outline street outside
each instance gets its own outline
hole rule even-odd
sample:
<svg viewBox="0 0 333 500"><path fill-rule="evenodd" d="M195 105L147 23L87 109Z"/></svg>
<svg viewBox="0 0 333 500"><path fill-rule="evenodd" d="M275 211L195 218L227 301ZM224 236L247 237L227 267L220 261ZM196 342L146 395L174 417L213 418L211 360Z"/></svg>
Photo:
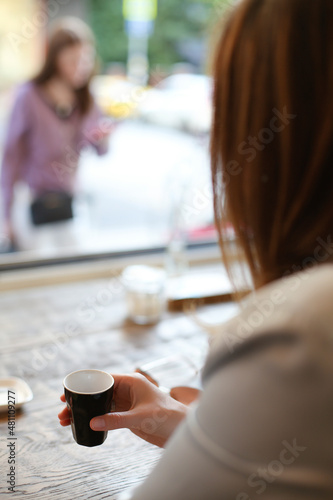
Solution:
<svg viewBox="0 0 333 500"><path fill-rule="evenodd" d="M88 233L93 232L95 236L95 244L113 249L133 248L143 246L147 247L166 243L171 232L176 210L180 211L180 216L176 217L182 230L208 224L212 219L211 200L207 194L210 187L210 178L207 139L200 139L178 131L130 121L119 126L111 139L109 153L104 157L96 157L91 151L82 157L80 174L81 196L88 201L88 211L90 222Z"/></svg>
<svg viewBox="0 0 333 500"><path fill-rule="evenodd" d="M109 152L106 156L98 157L91 149L84 152L81 159L79 175L79 190L76 205L76 216L73 223L64 230L54 227L35 229L29 224L27 215L28 209L24 190L17 189L16 217L17 227L21 234L21 245L24 250L34 250L40 255L60 254L66 251L78 253L94 253L154 247L166 244L175 229L188 230L204 226L212 222L212 209L208 150L209 146L207 137L198 137L179 131L129 120L120 124L112 135Z"/></svg>

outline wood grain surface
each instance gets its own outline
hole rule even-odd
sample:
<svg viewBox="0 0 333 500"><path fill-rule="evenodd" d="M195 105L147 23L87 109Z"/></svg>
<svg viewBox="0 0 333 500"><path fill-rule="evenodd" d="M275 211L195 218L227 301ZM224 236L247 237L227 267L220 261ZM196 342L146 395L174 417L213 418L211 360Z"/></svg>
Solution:
<svg viewBox="0 0 333 500"><path fill-rule="evenodd" d="M153 467L163 451L141 440L127 430L112 431L102 446L91 448L81 447L74 442L70 428L63 428L59 425L57 415L63 405L59 399L62 389L62 380L68 372L85 368L96 368L115 373L130 373L140 365L166 356L185 355L193 360L198 366L202 366L208 345L207 333L189 317L180 313L167 313L161 322L151 327L138 327L126 321L126 307L122 288L115 278L95 281L9 292L0 294L0 377L14 376L23 378L31 387L35 398L17 412L15 432L16 439L16 494L7 491L6 475L9 471L8 458L8 430L7 413L0 414L0 498L49 499L115 499L119 493L142 481ZM178 385L191 384L193 370L190 366L179 377ZM167 376L162 385L168 386Z"/></svg>

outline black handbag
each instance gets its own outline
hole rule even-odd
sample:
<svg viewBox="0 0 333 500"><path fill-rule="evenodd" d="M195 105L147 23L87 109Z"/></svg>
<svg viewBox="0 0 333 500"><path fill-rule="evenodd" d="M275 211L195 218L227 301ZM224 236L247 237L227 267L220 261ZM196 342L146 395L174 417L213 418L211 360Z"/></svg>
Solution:
<svg viewBox="0 0 333 500"><path fill-rule="evenodd" d="M36 226L69 220L73 218L73 197L69 194L65 192L49 191L37 197L31 204L31 216L33 224Z"/></svg>

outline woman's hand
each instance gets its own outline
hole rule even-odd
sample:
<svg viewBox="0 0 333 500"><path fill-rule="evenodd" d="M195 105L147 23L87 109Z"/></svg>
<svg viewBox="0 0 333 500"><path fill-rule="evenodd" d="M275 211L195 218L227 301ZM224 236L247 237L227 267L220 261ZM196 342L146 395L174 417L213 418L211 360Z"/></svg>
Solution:
<svg viewBox="0 0 333 500"><path fill-rule="evenodd" d="M123 428L128 428L135 434L152 444L163 447L166 443L174 431L187 414L188 407L175 400L170 396L163 393L143 376L138 374L131 375L113 375L114 381L114 393L113 400L115 403L115 410L111 413L91 419L90 426L94 431L103 430L113 430ZM60 424L65 426L70 424L70 418L68 409L66 407L58 416L60 420ZM64 394L60 399L65 402Z"/></svg>
<svg viewBox="0 0 333 500"><path fill-rule="evenodd" d="M119 122L117 122L104 118L102 126L85 132L85 138L91 143L95 145L99 145L104 141L108 140L111 135L115 132L119 125Z"/></svg>
<svg viewBox="0 0 333 500"><path fill-rule="evenodd" d="M8 246L13 246L16 244L16 240L15 233L12 222L9 220L5 220L3 224L3 232L2 239L3 241L8 243Z"/></svg>

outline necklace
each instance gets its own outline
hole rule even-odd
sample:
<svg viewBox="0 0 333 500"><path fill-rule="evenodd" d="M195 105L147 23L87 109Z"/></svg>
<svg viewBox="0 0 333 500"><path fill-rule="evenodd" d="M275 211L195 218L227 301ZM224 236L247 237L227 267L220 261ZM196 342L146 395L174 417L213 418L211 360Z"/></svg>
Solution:
<svg viewBox="0 0 333 500"><path fill-rule="evenodd" d="M68 119L74 110L75 106L67 106L59 104L56 104L54 107L55 112L59 118L64 119Z"/></svg>

